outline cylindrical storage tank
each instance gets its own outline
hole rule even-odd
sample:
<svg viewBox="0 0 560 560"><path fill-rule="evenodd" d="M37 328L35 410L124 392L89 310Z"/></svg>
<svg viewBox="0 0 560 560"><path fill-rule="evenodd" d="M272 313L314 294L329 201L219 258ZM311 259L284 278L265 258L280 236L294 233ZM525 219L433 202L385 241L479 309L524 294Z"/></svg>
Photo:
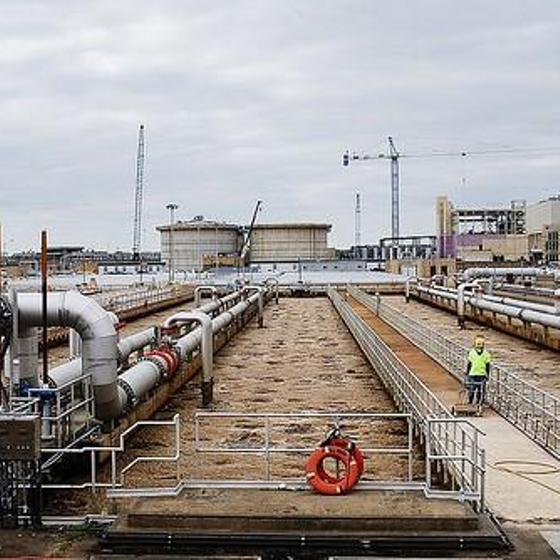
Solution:
<svg viewBox="0 0 560 560"><path fill-rule="evenodd" d="M160 233L162 259L168 268L173 264L173 268L177 271L187 271L202 270L205 262L215 263L216 256L221 257L238 255L243 243L243 234L240 226L223 222L211 221L199 217L186 222L180 221L172 225L164 225L157 228Z"/></svg>
<svg viewBox="0 0 560 560"><path fill-rule="evenodd" d="M250 259L252 263L266 262L295 261L299 259L328 259L334 256L333 251L328 248L327 236L331 229L331 225L318 223L287 223L283 224L256 224L251 234Z"/></svg>

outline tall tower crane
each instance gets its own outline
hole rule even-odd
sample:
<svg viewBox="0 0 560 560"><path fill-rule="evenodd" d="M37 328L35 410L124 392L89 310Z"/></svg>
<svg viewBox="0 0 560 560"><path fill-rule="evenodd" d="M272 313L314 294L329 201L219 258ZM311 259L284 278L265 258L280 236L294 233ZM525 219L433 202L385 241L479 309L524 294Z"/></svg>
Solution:
<svg viewBox="0 0 560 560"><path fill-rule="evenodd" d="M435 151L428 153L412 154L399 152L395 145L393 138L388 136L388 151L377 155L361 154L344 152L342 160L343 166L348 166L351 161L363 161L383 159L391 159L391 220L393 244L398 246L398 239L400 235L400 187L399 160L404 157L411 158L458 157L463 158L474 156L484 156L488 155L499 156L513 156L524 153L543 154L560 151L560 147L556 146L544 147L503 147L474 150L450 151Z"/></svg>
<svg viewBox="0 0 560 560"><path fill-rule="evenodd" d="M141 250L142 216L143 201L144 179L145 142L144 131L144 126L142 123L139 128L136 165L136 175L135 198L133 236L133 244L132 251L134 260L140 260Z"/></svg>
<svg viewBox="0 0 560 560"><path fill-rule="evenodd" d="M361 244L361 211L360 192L356 193L355 206L355 248L359 247Z"/></svg>
<svg viewBox="0 0 560 560"><path fill-rule="evenodd" d="M399 242L397 240L400 234L400 186L399 163L400 154L396 147L392 137L388 136L388 153L381 153L376 156L366 154L362 155L355 153L350 154L347 150L343 155L343 165L347 167L351 161L363 161L379 159L391 159L391 235L394 240L394 244Z"/></svg>

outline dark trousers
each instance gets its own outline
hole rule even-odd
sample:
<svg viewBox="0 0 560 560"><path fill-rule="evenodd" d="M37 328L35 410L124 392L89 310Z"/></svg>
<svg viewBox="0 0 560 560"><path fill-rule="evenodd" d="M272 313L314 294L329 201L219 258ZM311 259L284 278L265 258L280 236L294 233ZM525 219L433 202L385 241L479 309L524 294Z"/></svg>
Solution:
<svg viewBox="0 0 560 560"><path fill-rule="evenodd" d="M483 404L485 396L485 387L487 379L486 376L472 376L468 375L466 383L468 391L469 404L474 404L479 405Z"/></svg>

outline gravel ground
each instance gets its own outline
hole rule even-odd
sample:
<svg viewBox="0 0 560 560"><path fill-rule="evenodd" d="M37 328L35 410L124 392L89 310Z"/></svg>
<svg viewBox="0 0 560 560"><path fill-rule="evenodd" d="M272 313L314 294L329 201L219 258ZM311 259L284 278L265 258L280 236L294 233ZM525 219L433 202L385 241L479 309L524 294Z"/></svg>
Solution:
<svg viewBox="0 0 560 560"><path fill-rule="evenodd" d="M447 312L416 301L405 304L403 296L384 296L383 301L398 309L406 315L423 322L428 326L437 330L454 341L467 346L472 345L475 334L480 333L486 337L487 347L496 362L517 374L527 381L560 396L560 375L558 371L559 353L542 347L534 343L468 321L465 330L461 330L457 325L456 315Z"/></svg>

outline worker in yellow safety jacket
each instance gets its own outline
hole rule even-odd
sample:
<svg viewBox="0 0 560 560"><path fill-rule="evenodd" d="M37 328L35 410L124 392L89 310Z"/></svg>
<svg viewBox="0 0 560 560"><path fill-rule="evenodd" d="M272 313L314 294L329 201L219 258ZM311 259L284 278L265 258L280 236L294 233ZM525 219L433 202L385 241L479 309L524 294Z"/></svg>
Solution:
<svg viewBox="0 0 560 560"><path fill-rule="evenodd" d="M468 390L469 404L483 405L485 394L485 386L490 374L492 359L490 354L485 348L485 341L483 336L476 336L473 348L469 351L467 363L467 378L466 382Z"/></svg>

